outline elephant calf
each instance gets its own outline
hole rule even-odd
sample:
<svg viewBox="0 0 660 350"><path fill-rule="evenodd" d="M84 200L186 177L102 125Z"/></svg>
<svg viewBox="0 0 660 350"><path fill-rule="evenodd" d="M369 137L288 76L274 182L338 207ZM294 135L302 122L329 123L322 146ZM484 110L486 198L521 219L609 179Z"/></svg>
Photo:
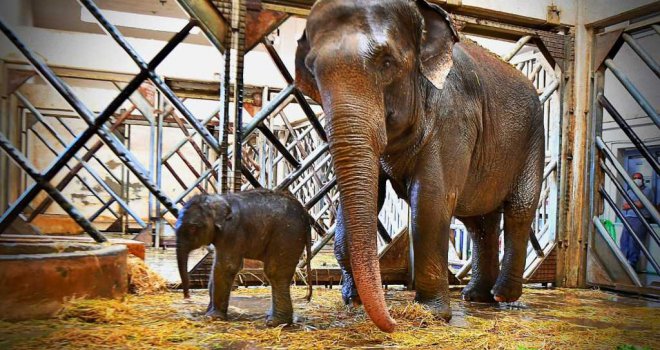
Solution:
<svg viewBox="0 0 660 350"><path fill-rule="evenodd" d="M224 195L199 195L188 201L180 213L175 227L177 239L177 260L185 298L189 297L188 255L193 250L212 243L215 248L215 257L209 286L210 294L210 303L206 315L215 319L226 320L230 293L236 274L241 270L244 258L259 260L264 263L264 272L272 287L272 307L268 314L267 325L274 326L293 323L293 311L289 287L303 249L307 247L307 274L310 279L311 235L310 230L314 220L296 198L288 194L265 190L255 190ZM309 289L307 295L307 301L311 298L311 284L308 279Z"/></svg>

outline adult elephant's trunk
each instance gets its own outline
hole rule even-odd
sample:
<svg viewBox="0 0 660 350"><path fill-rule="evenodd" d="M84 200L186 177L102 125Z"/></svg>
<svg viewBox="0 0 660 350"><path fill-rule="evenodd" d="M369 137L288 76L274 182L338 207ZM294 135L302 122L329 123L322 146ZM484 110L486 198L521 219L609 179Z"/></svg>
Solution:
<svg viewBox="0 0 660 350"><path fill-rule="evenodd" d="M337 102L336 94L328 102L336 102L323 105L330 106L326 111L329 117L328 130L330 148L337 178L348 240L350 258L353 275L361 300L367 313L373 322L383 331L392 333L397 323L390 317L384 297L377 253L377 202L379 167L379 155L386 142L384 123L384 113L373 100L356 103ZM342 100L350 100L350 96Z"/></svg>
<svg viewBox="0 0 660 350"><path fill-rule="evenodd" d="M176 251L178 268L182 283L181 284L182 290L183 288L184 298L190 298L189 287L190 283L188 271L188 258L190 250L187 248L177 243L177 249Z"/></svg>

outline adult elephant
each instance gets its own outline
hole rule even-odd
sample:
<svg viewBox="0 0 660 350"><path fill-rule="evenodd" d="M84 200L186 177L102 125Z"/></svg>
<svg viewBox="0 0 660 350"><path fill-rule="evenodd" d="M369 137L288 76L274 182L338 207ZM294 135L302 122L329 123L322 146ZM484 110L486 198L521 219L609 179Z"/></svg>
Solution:
<svg viewBox="0 0 660 350"><path fill-rule="evenodd" d="M463 299L477 301L516 301L522 293L522 279L529 233L541 187L544 157L544 137L542 108L535 89L524 75L483 48L459 37L447 13L439 7L422 0L322 0L315 4L308 18L305 34L299 41L296 63L297 85L306 94L321 103L326 114L329 144L340 192L341 209L337 225L336 251L345 271L346 286L355 286L368 315L382 331L392 332L397 324L390 316L384 299L377 255L376 233L378 207L382 204L385 180L390 180L395 190L411 206L416 300L430 308L436 317L447 319L451 317L448 293L448 236L452 215L461 219L473 235L473 278L463 291ZM498 259L498 231L502 212L504 217L504 256L500 271ZM344 298L358 296L348 288L344 290Z"/></svg>

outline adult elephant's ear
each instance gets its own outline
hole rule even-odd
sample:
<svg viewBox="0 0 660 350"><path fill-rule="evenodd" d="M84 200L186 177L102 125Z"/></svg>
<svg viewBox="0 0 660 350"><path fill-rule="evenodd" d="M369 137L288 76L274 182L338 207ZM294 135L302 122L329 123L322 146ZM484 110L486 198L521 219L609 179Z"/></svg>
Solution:
<svg viewBox="0 0 660 350"><path fill-rule="evenodd" d="M438 89L442 89L446 80L447 76L453 65L452 55L453 45L459 41L459 36L448 13L440 7L423 0L417 0L416 3L424 19L424 25L422 29L422 37L420 51L420 57L422 74Z"/></svg>
<svg viewBox="0 0 660 350"><path fill-rule="evenodd" d="M298 47L297 47L295 63L296 69L296 75L295 84L298 89L318 103L321 104L321 99L317 84L313 74L307 67L305 62L310 50L310 47L305 32L302 37L298 40Z"/></svg>

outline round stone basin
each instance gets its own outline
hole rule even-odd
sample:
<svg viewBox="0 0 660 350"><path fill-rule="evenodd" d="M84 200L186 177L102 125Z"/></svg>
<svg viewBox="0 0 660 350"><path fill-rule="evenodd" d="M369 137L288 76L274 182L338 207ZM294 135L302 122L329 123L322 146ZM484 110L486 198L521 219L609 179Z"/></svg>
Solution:
<svg viewBox="0 0 660 350"><path fill-rule="evenodd" d="M61 308L64 301L73 298L121 298L127 293L127 247L122 245L106 245L69 242L42 243L32 242L0 242L0 319L9 320L18 320L53 317Z"/></svg>

